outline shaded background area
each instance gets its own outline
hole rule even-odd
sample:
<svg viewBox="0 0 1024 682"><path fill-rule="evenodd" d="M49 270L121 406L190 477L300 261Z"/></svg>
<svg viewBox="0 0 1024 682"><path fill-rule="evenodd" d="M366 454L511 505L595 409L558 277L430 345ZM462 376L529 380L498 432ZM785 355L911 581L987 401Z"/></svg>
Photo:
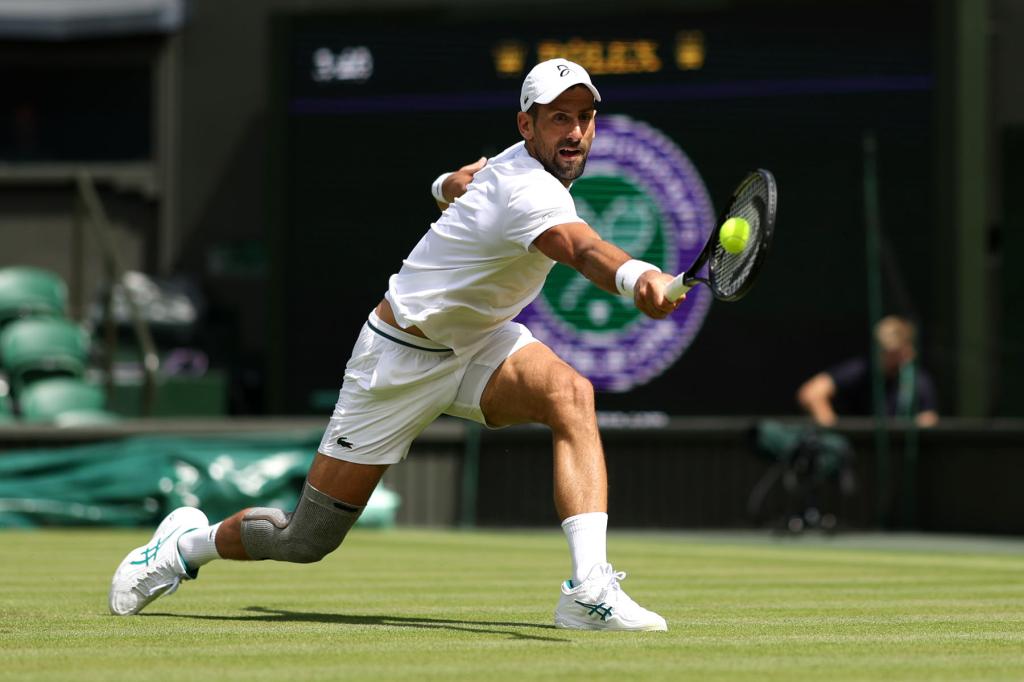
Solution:
<svg viewBox="0 0 1024 682"><path fill-rule="evenodd" d="M1014 421L954 420L917 435L905 425L892 425L887 458L874 457L875 426L870 419L847 419L832 435L850 444L852 457L843 464L828 459L835 451L784 452L767 446L766 430L806 433L806 423L734 417L674 418L659 427L639 429L605 423L602 428L610 479L609 512L616 528L768 528L785 532L807 530L789 525L811 508L821 518L807 527L836 533L857 529L909 529L945 533L1024 534L1024 499L1015 493L1024 465L1020 456L1021 428ZM47 525L156 525L166 512L183 504L198 506L214 520L247 506L292 508L322 429L318 419L249 419L217 421L183 420L138 420L107 429L0 429L0 527ZM418 439L408 459L388 470L361 522L368 525L447 527L552 527L558 520L553 509L549 433L543 428L527 426L483 433L465 421L450 419L436 422Z"/></svg>
<svg viewBox="0 0 1024 682"><path fill-rule="evenodd" d="M513 100L522 76L496 75L494 51L514 40L526 49L557 41L570 48L572 38L608 50L609 38L657 44L657 72L594 75L603 95L598 121L602 115L625 114L663 131L691 158L720 207L746 169L765 166L775 172L781 191L778 237L764 278L742 305L714 305L697 339L679 362L655 381L624 394L601 394L601 409L663 410L671 414L747 414L793 412L795 385L825 365L861 351L868 325L863 226L863 136L871 131L878 139L886 192L883 198L900 298L889 304L914 317L932 320L934 242L920 238L916 227L934 222L934 75L930 8L919 2L898 7L734 8L715 12L585 13L567 29L553 30L507 12L427 12L409 17L323 16L281 19L277 26L285 72L280 173L271 188L281 188L280 249L275 250L283 300L279 320L279 409L301 411L313 390L330 390L343 370L345 342L384 293L387 273L393 272L436 213L421 188L440 170L495 153L516 141ZM374 76L367 82L318 82L311 67L316 49L341 50L366 44L374 54ZM706 51L701 69L683 70L674 53L681 32L700 30ZM678 392L683 382L701 386L700 392ZM622 69L648 67L637 57ZM757 388L737 388L757 376Z"/></svg>
<svg viewBox="0 0 1024 682"><path fill-rule="evenodd" d="M606 419L637 423L612 439L654 452L669 438L673 454L701 441L704 426L663 431L668 418L725 416L701 466L671 473L690 478L715 467L714 452L744 453L710 489L725 491L753 485L769 464L753 458L747 437L753 414L799 418L793 392L808 375L869 347L865 138L877 140L883 307L919 322L923 363L936 375L945 430L921 438L921 461L940 462L943 442L993 455L991 466L958 456L941 479L970 481L979 501L987 484L1013 479L1012 435L1024 413L1023 275L1012 264L1024 251L1018 190L1024 186L1024 8L1013 0L839 0L713 0L564 3L556 20L547 4L442 0L218 0L126 3L118 16L70 2L0 15L0 263L53 270L69 284L67 314L91 331L93 380L108 387L106 407L121 418L327 417L356 331L404 257L437 214L428 187L438 173L515 143L514 106L523 72L552 44L578 51L605 97L600 115L625 114L668 134L695 164L718 206L744 171L758 165L773 169L781 187L777 243L757 288L739 305L714 304L693 344L665 374L627 393L601 393L597 403ZM475 467L482 486L518 471L516 435L486 434L476 465L461 434L453 439L456 454L440 456L432 440L418 446L434 498L408 502L439 523L461 514L454 483ZM99 234L83 224L78 182L83 171L95 182L121 268L137 272L159 363L154 400L147 404L146 362L123 295L112 326L105 326L103 309L117 274ZM916 519L879 512L877 488L844 513L865 523L938 523L937 528L1010 530L997 522L970 523L973 512L941 517L944 482ZM888 469L870 426L849 432L871 470ZM743 502L729 496L725 514L659 517L683 524L734 524ZM2 448L26 447L39 432L12 424ZM330 78L317 56L324 51L349 61ZM624 43L646 46L618 63L610 56ZM373 75L361 77L365 52L373 55ZM893 453L905 452L897 424ZM505 59L521 48L519 70Z"/></svg>
<svg viewBox="0 0 1024 682"><path fill-rule="evenodd" d="M924 360L937 376L944 414L1020 415L1021 334L1011 310L1020 279L1006 264L1021 245L1010 226L1023 95L1012 68L1023 21L1014 3L913 0L897 2L645 2L627 12L609 3L575 5L570 28L552 28L534 19L541 6L495 3L290 3L266 1L185 4L180 27L161 35L78 35L72 28L59 40L7 40L0 44L0 66L6 73L0 152L9 161L145 163L147 181L112 180L108 199L128 262L157 276L186 276L200 285L210 307L198 343L225 372L225 412L320 414L325 392L334 392L353 335L403 257L436 213L424 188L438 172L515 142L513 100L521 76L496 74L494 50L510 42L521 45L530 64L544 41L587 40L607 48L611 41L653 40L663 67L656 73L608 73L595 76L607 96L601 113L626 113L667 132L694 161L719 205L743 170L757 164L775 170L782 192L778 243L762 282L742 306L715 306L695 344L666 376L628 395L602 395L603 409L660 409L672 414L794 413L793 389L812 371L865 349L867 338L863 136L877 135L884 243L885 309L913 316L922 326ZM37 241L42 226L59 236L58 189L6 183L5 261L39 263L68 273L70 256L53 240ZM378 74L364 83L315 82L312 54L319 46L342 50L347 44L371 49ZM682 34L701 37L700 68L680 70L674 51ZM671 390L682 379L706 387L704 400L688 399ZM731 380L717 380L721 357L730 357ZM756 390L736 391L734 385L755 376ZM97 278L85 277L82 296L91 297Z"/></svg>

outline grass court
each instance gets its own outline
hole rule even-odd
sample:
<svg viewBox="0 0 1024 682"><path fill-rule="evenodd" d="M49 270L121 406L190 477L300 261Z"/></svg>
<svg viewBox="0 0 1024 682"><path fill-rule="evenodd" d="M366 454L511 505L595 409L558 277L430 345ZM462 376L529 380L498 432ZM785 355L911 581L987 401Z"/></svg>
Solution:
<svg viewBox="0 0 1024 682"><path fill-rule="evenodd" d="M112 572L126 551L147 541L149 533L133 530L0 531L0 680L138 681L143 680L220 680L290 682L309 680L567 681L576 680L1024 680L1024 540L904 535L858 535L782 537L750 533L609 533L610 560L629 575L622 586L636 600L668 619L669 633L600 633L557 630L551 624L559 583L569 571L565 540L557 530L511 532L355 529L338 552L316 565L214 562L172 596L156 600L141 616L118 618L107 614L106 595Z"/></svg>

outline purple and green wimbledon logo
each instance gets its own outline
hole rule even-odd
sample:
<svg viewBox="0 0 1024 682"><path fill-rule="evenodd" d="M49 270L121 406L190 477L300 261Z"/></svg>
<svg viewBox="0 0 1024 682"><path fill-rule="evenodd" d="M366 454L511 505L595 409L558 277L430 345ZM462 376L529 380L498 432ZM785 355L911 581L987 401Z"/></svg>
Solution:
<svg viewBox="0 0 1024 682"><path fill-rule="evenodd" d="M693 261L710 232L715 218L705 185L692 163L674 142L658 130L624 116L611 116L598 119L598 132L583 176L571 188L579 216L608 240L620 246L634 257L653 263L666 272L677 273ZM658 376L681 356L701 327L712 298L705 287L695 287L679 310L667 319L656 322L637 311L630 300L603 291L570 268L557 264L550 274L540 296L523 311L518 319L529 326L535 335L592 381L598 390L625 392Z"/></svg>

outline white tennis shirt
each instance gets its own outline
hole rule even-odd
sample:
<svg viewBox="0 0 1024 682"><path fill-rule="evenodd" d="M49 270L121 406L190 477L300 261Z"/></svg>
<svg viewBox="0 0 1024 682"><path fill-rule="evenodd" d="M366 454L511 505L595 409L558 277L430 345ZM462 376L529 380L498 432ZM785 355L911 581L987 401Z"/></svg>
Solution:
<svg viewBox="0 0 1024 682"><path fill-rule="evenodd" d="M488 160L485 166L476 173L465 194L454 201L433 224L405 260L399 272L390 277L387 298L401 327L417 326L432 340L453 349L458 354L475 352L488 334L513 318L538 295L554 262L531 245L541 233L556 225L580 221L569 191L527 152L523 141Z"/></svg>

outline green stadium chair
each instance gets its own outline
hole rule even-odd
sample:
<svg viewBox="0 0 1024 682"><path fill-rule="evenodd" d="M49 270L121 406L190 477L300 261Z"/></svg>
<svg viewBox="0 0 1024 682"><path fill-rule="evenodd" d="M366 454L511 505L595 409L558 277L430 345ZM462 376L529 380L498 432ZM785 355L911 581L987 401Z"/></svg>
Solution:
<svg viewBox="0 0 1024 682"><path fill-rule="evenodd" d="M115 423L121 419L120 415L104 410L73 410L60 413L54 418L53 422L56 427L66 428L105 425Z"/></svg>
<svg viewBox="0 0 1024 682"><path fill-rule="evenodd" d="M6 395L0 395L0 425L12 423L16 421L16 420L10 398Z"/></svg>
<svg viewBox="0 0 1024 682"><path fill-rule="evenodd" d="M63 317L65 315L68 293L64 281L56 274L43 269L26 266L0 267L0 326L17 318L37 315Z"/></svg>
<svg viewBox="0 0 1024 682"><path fill-rule="evenodd" d="M75 426L108 423L117 420L117 416L105 410L105 398L102 389L77 378L61 377L54 377L35 381L24 388L19 400L22 420L27 423L54 423L60 426Z"/></svg>
<svg viewBox="0 0 1024 682"><path fill-rule="evenodd" d="M59 318L23 318L11 322L0 331L0 362L9 377L16 399L20 390L27 384L42 376L63 375L79 377L84 373L89 353L89 337L81 327L67 320Z"/></svg>

